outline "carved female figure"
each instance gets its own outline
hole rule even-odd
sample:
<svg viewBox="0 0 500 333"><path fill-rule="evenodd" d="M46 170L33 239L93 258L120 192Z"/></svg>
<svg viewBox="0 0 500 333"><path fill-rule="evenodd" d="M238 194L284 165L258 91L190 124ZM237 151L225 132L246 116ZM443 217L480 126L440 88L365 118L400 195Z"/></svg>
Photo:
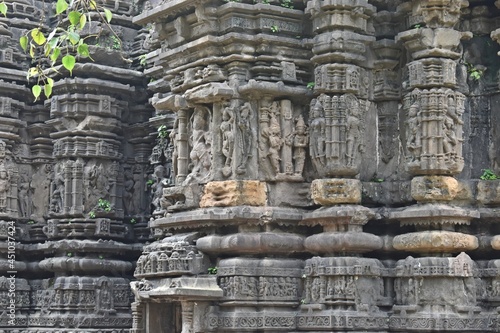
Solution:
<svg viewBox="0 0 500 333"><path fill-rule="evenodd" d="M231 164L233 155L234 147L234 138L233 111L231 107L226 107L223 112L222 121L220 126L220 130L222 134L222 152L225 157L225 163L224 167L222 171L223 175L227 177L231 174Z"/></svg>
<svg viewBox="0 0 500 333"><path fill-rule="evenodd" d="M357 102L353 102L351 106L351 114L347 117L346 122L347 132L346 147L346 151L347 165L353 165L358 151L362 151L361 132L361 121L359 111L359 105L357 105Z"/></svg>
<svg viewBox="0 0 500 333"><path fill-rule="evenodd" d="M280 158L279 154L283 141L281 137L281 129L276 118L272 113L270 124L270 126L263 131L263 137L267 138L268 150L268 157L275 172L277 175L280 171Z"/></svg>
<svg viewBox="0 0 500 333"><path fill-rule="evenodd" d="M248 159L251 154L251 147L253 138L251 126L250 122L251 112L251 108L250 103L247 102L241 107L238 122L239 135L238 138L238 147L241 153L241 157L237 168L236 173L240 174L244 174L246 171L246 166Z"/></svg>
<svg viewBox="0 0 500 333"><path fill-rule="evenodd" d="M155 212L161 211L161 202L162 200L164 183L162 181L164 178L165 174L164 167L160 165L159 165L155 167L153 175L152 174L154 183L153 182L152 189L152 202L151 200Z"/></svg>
<svg viewBox="0 0 500 333"><path fill-rule="evenodd" d="M124 210L126 214L131 214L135 213L135 203L133 199L134 195L134 187L135 183L134 178L132 171L129 169L124 172L124 180L123 187L124 185L123 202Z"/></svg>
<svg viewBox="0 0 500 333"><path fill-rule="evenodd" d="M56 174L54 181L54 191L52 192L51 205L51 211L58 213L62 212L63 208L64 188L64 180L62 174L58 173L60 174Z"/></svg>
<svg viewBox="0 0 500 333"><path fill-rule="evenodd" d="M408 132L407 143L407 147L408 151L412 156L412 161L416 160L419 156L421 152L422 143L421 145L420 127L419 104L416 100L409 108L407 123Z"/></svg>
<svg viewBox="0 0 500 333"><path fill-rule="evenodd" d="M192 134L189 141L192 143L192 149L190 153L191 165L191 171L186 180L188 183L194 179L203 182L208 181L210 177L210 171L212 159L211 148L211 134L209 128L209 119L210 115L208 110L205 108L196 108L192 117Z"/></svg>
<svg viewBox="0 0 500 333"><path fill-rule="evenodd" d="M295 175L302 175L303 170L306 156L306 148L308 144L308 136L306 131L306 127L303 119L301 115L296 119L295 131L292 133L293 139L292 143L293 147L293 158L295 162L294 171Z"/></svg>
<svg viewBox="0 0 500 333"><path fill-rule="evenodd" d="M325 164L325 144L326 124L325 119L323 115L323 107L321 104L321 102L316 100L311 112L311 120L309 129L310 137L310 153L311 157L316 163Z"/></svg>
<svg viewBox="0 0 500 333"><path fill-rule="evenodd" d="M30 199L29 193L31 189L29 180L28 180L26 175L24 174L23 174L20 179L19 185L18 188L18 195L19 207L21 216L26 217L30 216L31 212L29 208L31 208L29 204L29 197Z"/></svg>
<svg viewBox="0 0 500 333"><path fill-rule="evenodd" d="M456 147L458 143L458 141L455 134L455 127L453 122L450 118L446 118L443 125L444 135L443 146L443 150L444 154L449 154L451 155L456 152Z"/></svg>

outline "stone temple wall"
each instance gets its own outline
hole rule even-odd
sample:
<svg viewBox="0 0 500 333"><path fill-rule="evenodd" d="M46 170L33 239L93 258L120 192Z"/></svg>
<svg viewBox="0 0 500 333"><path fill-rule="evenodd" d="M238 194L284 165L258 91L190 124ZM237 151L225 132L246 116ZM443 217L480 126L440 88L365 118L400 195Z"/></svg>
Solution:
<svg viewBox="0 0 500 333"><path fill-rule="evenodd" d="M53 97L35 104L25 75L30 62L17 44L20 34L43 22L49 30L54 24L52 3L34 0L6 1L10 15L0 19L0 265L0 332L105 332L152 333L253 332L500 332L500 179L500 112L500 8L499 0L240 0L103 1L114 14L112 24L124 46L106 29L89 49L94 61L81 59L72 73L56 73ZM95 23L87 32L90 36L102 27Z"/></svg>

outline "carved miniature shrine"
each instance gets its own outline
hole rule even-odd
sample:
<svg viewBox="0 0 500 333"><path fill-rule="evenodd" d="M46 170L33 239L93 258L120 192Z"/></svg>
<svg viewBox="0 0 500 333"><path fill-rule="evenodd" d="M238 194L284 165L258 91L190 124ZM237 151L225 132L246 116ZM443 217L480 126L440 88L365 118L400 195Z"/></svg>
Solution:
<svg viewBox="0 0 500 333"><path fill-rule="evenodd" d="M111 25L122 41L117 48L115 36L95 23L86 34L95 40L89 48L92 59L79 59L71 75L62 71L54 74L53 96L34 103L26 73L31 61L17 44L21 34L42 22L46 30L54 25L52 4L36 0L6 1L10 13L0 19L0 242L0 332L202 333L217 332L457 332L500 332L500 111L500 0L225 0L201 1L187 0L103 1L114 14Z"/></svg>

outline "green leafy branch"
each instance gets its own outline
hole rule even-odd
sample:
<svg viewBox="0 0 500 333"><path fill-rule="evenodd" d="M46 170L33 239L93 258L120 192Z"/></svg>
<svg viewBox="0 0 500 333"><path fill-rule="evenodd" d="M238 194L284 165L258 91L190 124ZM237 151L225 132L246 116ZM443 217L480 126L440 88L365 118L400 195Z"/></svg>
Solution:
<svg viewBox="0 0 500 333"><path fill-rule="evenodd" d="M31 89L36 102L43 91L47 99L51 96L54 83L53 79L49 76L52 71L58 72L54 66L60 61L62 65L71 75L77 61L77 57L93 59L90 57L89 46L86 41L89 38L98 38L103 31L103 26L97 34L84 35L84 29L89 26L93 17L97 16L100 22L103 22L105 27L110 30L120 49L121 49L121 41L110 25L113 15L111 11L93 0L70 0L69 4L66 0L57 0L56 7L56 14L59 18L59 22L53 30L47 33L43 29L41 20L39 26L28 31L20 37L19 43L22 49L35 61L33 66L28 70L27 79L36 78L36 83ZM7 6L0 5L0 13L7 15ZM47 71L47 66L51 71Z"/></svg>
<svg viewBox="0 0 500 333"><path fill-rule="evenodd" d="M472 79L476 81L480 80L481 78L484 74L484 69L479 68L470 63L466 62L464 62L467 68L467 72Z"/></svg>
<svg viewBox="0 0 500 333"><path fill-rule="evenodd" d="M110 212L112 210L111 203L107 200L101 198L99 199L98 200L98 208L106 212Z"/></svg>
<svg viewBox="0 0 500 333"><path fill-rule="evenodd" d="M483 173L480 177L481 180L496 180L500 179L499 176L497 176L493 170L489 169L483 169Z"/></svg>

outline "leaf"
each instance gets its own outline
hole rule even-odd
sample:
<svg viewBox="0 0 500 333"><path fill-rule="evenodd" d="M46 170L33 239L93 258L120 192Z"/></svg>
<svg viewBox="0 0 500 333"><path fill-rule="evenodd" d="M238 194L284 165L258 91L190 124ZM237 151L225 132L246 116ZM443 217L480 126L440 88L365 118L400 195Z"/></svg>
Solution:
<svg viewBox="0 0 500 333"><path fill-rule="evenodd" d="M28 71L27 78L29 79L31 77L37 76L39 73L39 69L36 67L30 67Z"/></svg>
<svg viewBox="0 0 500 333"><path fill-rule="evenodd" d="M52 93L52 85L51 85L48 83L47 82L44 86L44 93L47 98L49 98Z"/></svg>
<svg viewBox="0 0 500 333"><path fill-rule="evenodd" d="M75 65L76 61L75 57L71 55L67 54L62 59L62 63L65 68L69 71L70 71L70 75L72 75L72 71Z"/></svg>
<svg viewBox="0 0 500 333"><path fill-rule="evenodd" d="M82 14L76 11L72 11L68 14L68 18L71 24L75 26L80 23L80 18L82 15Z"/></svg>
<svg viewBox="0 0 500 333"><path fill-rule="evenodd" d="M28 42L28 37L26 35L22 35L24 36L21 36L19 41L20 45L22 48L24 52L27 52Z"/></svg>
<svg viewBox="0 0 500 333"><path fill-rule="evenodd" d="M37 84L32 87L32 93L35 98L35 102L37 100L41 93L42 89L42 87L41 86Z"/></svg>
<svg viewBox="0 0 500 333"><path fill-rule="evenodd" d="M105 16L108 23L110 23L110 22L112 19L113 14L112 13L109 9L103 8L104 12L105 12Z"/></svg>
<svg viewBox="0 0 500 333"><path fill-rule="evenodd" d="M51 57L50 55L51 62L52 60L52 65L54 65L58 58L61 52L60 48L59 47L55 47L53 51Z"/></svg>
<svg viewBox="0 0 500 333"><path fill-rule="evenodd" d="M1 2L0 5L0 13L4 15L6 18L7 11L8 9L6 4L4 3L6 2Z"/></svg>
<svg viewBox="0 0 500 333"><path fill-rule="evenodd" d="M31 58L34 58L35 56L35 47L31 42L30 44L30 49L29 53Z"/></svg>
<svg viewBox="0 0 500 333"><path fill-rule="evenodd" d="M88 47L88 45L84 43L80 45L79 45L77 49L78 54L83 57L89 57L90 55Z"/></svg>
<svg viewBox="0 0 500 333"><path fill-rule="evenodd" d="M68 33L68 38L71 43L71 44L76 45L80 39L80 35L77 33L73 31Z"/></svg>
<svg viewBox="0 0 500 333"><path fill-rule="evenodd" d="M87 16L85 15L81 15L79 20L80 30L83 30L86 24L87 20Z"/></svg>
<svg viewBox="0 0 500 333"><path fill-rule="evenodd" d="M90 9L95 10L97 7L95 0L90 0L89 5Z"/></svg>
<svg viewBox="0 0 500 333"><path fill-rule="evenodd" d="M56 7L56 14L58 15L65 11L68 7L68 3L64 0L57 0Z"/></svg>
<svg viewBox="0 0 500 333"><path fill-rule="evenodd" d="M44 35L39 29L40 28L35 28L31 30L31 35L34 42L39 45L43 45L46 41L46 37Z"/></svg>
<svg viewBox="0 0 500 333"><path fill-rule="evenodd" d="M59 41L59 37L55 37L57 38L50 39L47 43L47 45L51 48L49 49L54 49L57 45Z"/></svg>

